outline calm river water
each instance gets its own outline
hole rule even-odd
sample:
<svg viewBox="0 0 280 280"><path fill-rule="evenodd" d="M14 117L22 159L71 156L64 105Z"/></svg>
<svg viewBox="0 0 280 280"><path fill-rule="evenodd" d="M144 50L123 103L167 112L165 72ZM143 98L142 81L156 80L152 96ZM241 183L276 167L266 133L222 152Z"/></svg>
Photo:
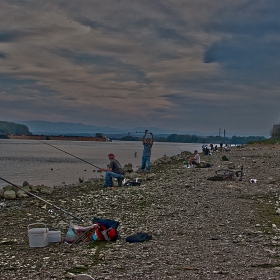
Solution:
<svg viewBox="0 0 280 280"><path fill-rule="evenodd" d="M22 185L23 181L28 181L32 185L43 184L50 187L68 184L77 183L80 177L86 180L100 176L100 173L94 172L98 169L88 163L98 166L99 167L106 167L109 162L107 155L114 152L117 160L123 165L131 162L135 171L140 165L143 146L141 142L122 141L104 142L62 141L53 141L49 140L45 141L0 139L0 177L17 185ZM151 160L155 160L165 155L170 156L178 154L182 151L188 151L193 152L196 148L200 153L202 144L164 143L155 142L153 146ZM8 184L0 179L0 189ZM83 162L82 159L90 163ZM137 154L135 158L135 151Z"/></svg>

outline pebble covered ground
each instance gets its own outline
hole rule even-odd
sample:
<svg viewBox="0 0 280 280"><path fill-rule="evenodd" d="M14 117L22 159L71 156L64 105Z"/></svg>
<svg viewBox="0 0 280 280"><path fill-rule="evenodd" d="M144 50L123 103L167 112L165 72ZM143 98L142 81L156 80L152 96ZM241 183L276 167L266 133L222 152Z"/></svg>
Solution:
<svg viewBox="0 0 280 280"><path fill-rule="evenodd" d="M2 207L0 211L0 279L78 279L77 275L85 274L97 279L230 279L235 280L247 279L273 280L280 279L280 203L279 198L280 182L279 145L255 145L240 147L232 147L230 151L217 152L210 155L201 155L201 160L210 164L211 168L186 168L185 159L191 155L188 151L172 157L165 157L154 162L152 168L153 175L144 177L140 186L126 186L114 188L102 188L103 182L95 180L65 187L55 188L52 194L35 194L84 220L83 224L68 215L33 197L10 200L1 199ZM120 238L115 242L97 242L72 244L54 243L41 248L30 248L27 231L27 225L38 222L44 223L50 230L60 230L63 239L68 229L70 220L76 225L91 226L93 217L113 219L120 222L119 231ZM215 175L216 170L233 168L234 172L240 169L243 164L244 172L241 182L239 177L235 177L231 180L217 181L207 180ZM140 243L127 243L125 237L140 232L152 234L152 240ZM48 209L53 209L57 215L49 215ZM250 183L250 179L257 179L257 183Z"/></svg>

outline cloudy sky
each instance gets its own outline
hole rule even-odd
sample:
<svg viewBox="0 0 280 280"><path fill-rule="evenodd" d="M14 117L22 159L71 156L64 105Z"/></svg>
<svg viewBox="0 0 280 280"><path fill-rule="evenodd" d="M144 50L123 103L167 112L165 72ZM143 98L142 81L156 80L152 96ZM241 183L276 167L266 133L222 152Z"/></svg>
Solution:
<svg viewBox="0 0 280 280"><path fill-rule="evenodd" d="M197 131L218 134L220 129L240 135L268 135L273 125L280 122L280 81L279 77L280 63L280 0L274 0L118 0L59 0L49 1L27 0L0 0L0 121L20 121L39 120L55 122L71 122L126 129L141 126L152 126L168 130Z"/></svg>

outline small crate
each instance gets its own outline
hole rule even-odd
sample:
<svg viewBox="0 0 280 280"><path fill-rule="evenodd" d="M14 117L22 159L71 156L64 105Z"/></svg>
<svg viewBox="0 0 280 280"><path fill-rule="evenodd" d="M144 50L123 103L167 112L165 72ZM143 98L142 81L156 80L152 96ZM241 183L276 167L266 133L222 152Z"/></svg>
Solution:
<svg viewBox="0 0 280 280"><path fill-rule="evenodd" d="M61 231L48 231L48 242L51 243L60 243L61 241Z"/></svg>

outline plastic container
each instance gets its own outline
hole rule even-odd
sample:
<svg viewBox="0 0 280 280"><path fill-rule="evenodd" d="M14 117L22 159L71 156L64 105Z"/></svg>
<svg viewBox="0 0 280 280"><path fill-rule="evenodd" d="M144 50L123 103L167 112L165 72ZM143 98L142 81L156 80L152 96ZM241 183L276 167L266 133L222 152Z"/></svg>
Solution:
<svg viewBox="0 0 280 280"><path fill-rule="evenodd" d="M48 229L44 223L34 223L28 225L28 229L29 245L31 247L44 247L48 245ZM31 228L29 227L33 226L36 225L44 225L44 227L36 228Z"/></svg>
<svg viewBox="0 0 280 280"><path fill-rule="evenodd" d="M48 231L48 242L51 243L57 243L61 242L61 231Z"/></svg>
<svg viewBox="0 0 280 280"><path fill-rule="evenodd" d="M256 179L250 179L250 183L257 183L259 181Z"/></svg>

